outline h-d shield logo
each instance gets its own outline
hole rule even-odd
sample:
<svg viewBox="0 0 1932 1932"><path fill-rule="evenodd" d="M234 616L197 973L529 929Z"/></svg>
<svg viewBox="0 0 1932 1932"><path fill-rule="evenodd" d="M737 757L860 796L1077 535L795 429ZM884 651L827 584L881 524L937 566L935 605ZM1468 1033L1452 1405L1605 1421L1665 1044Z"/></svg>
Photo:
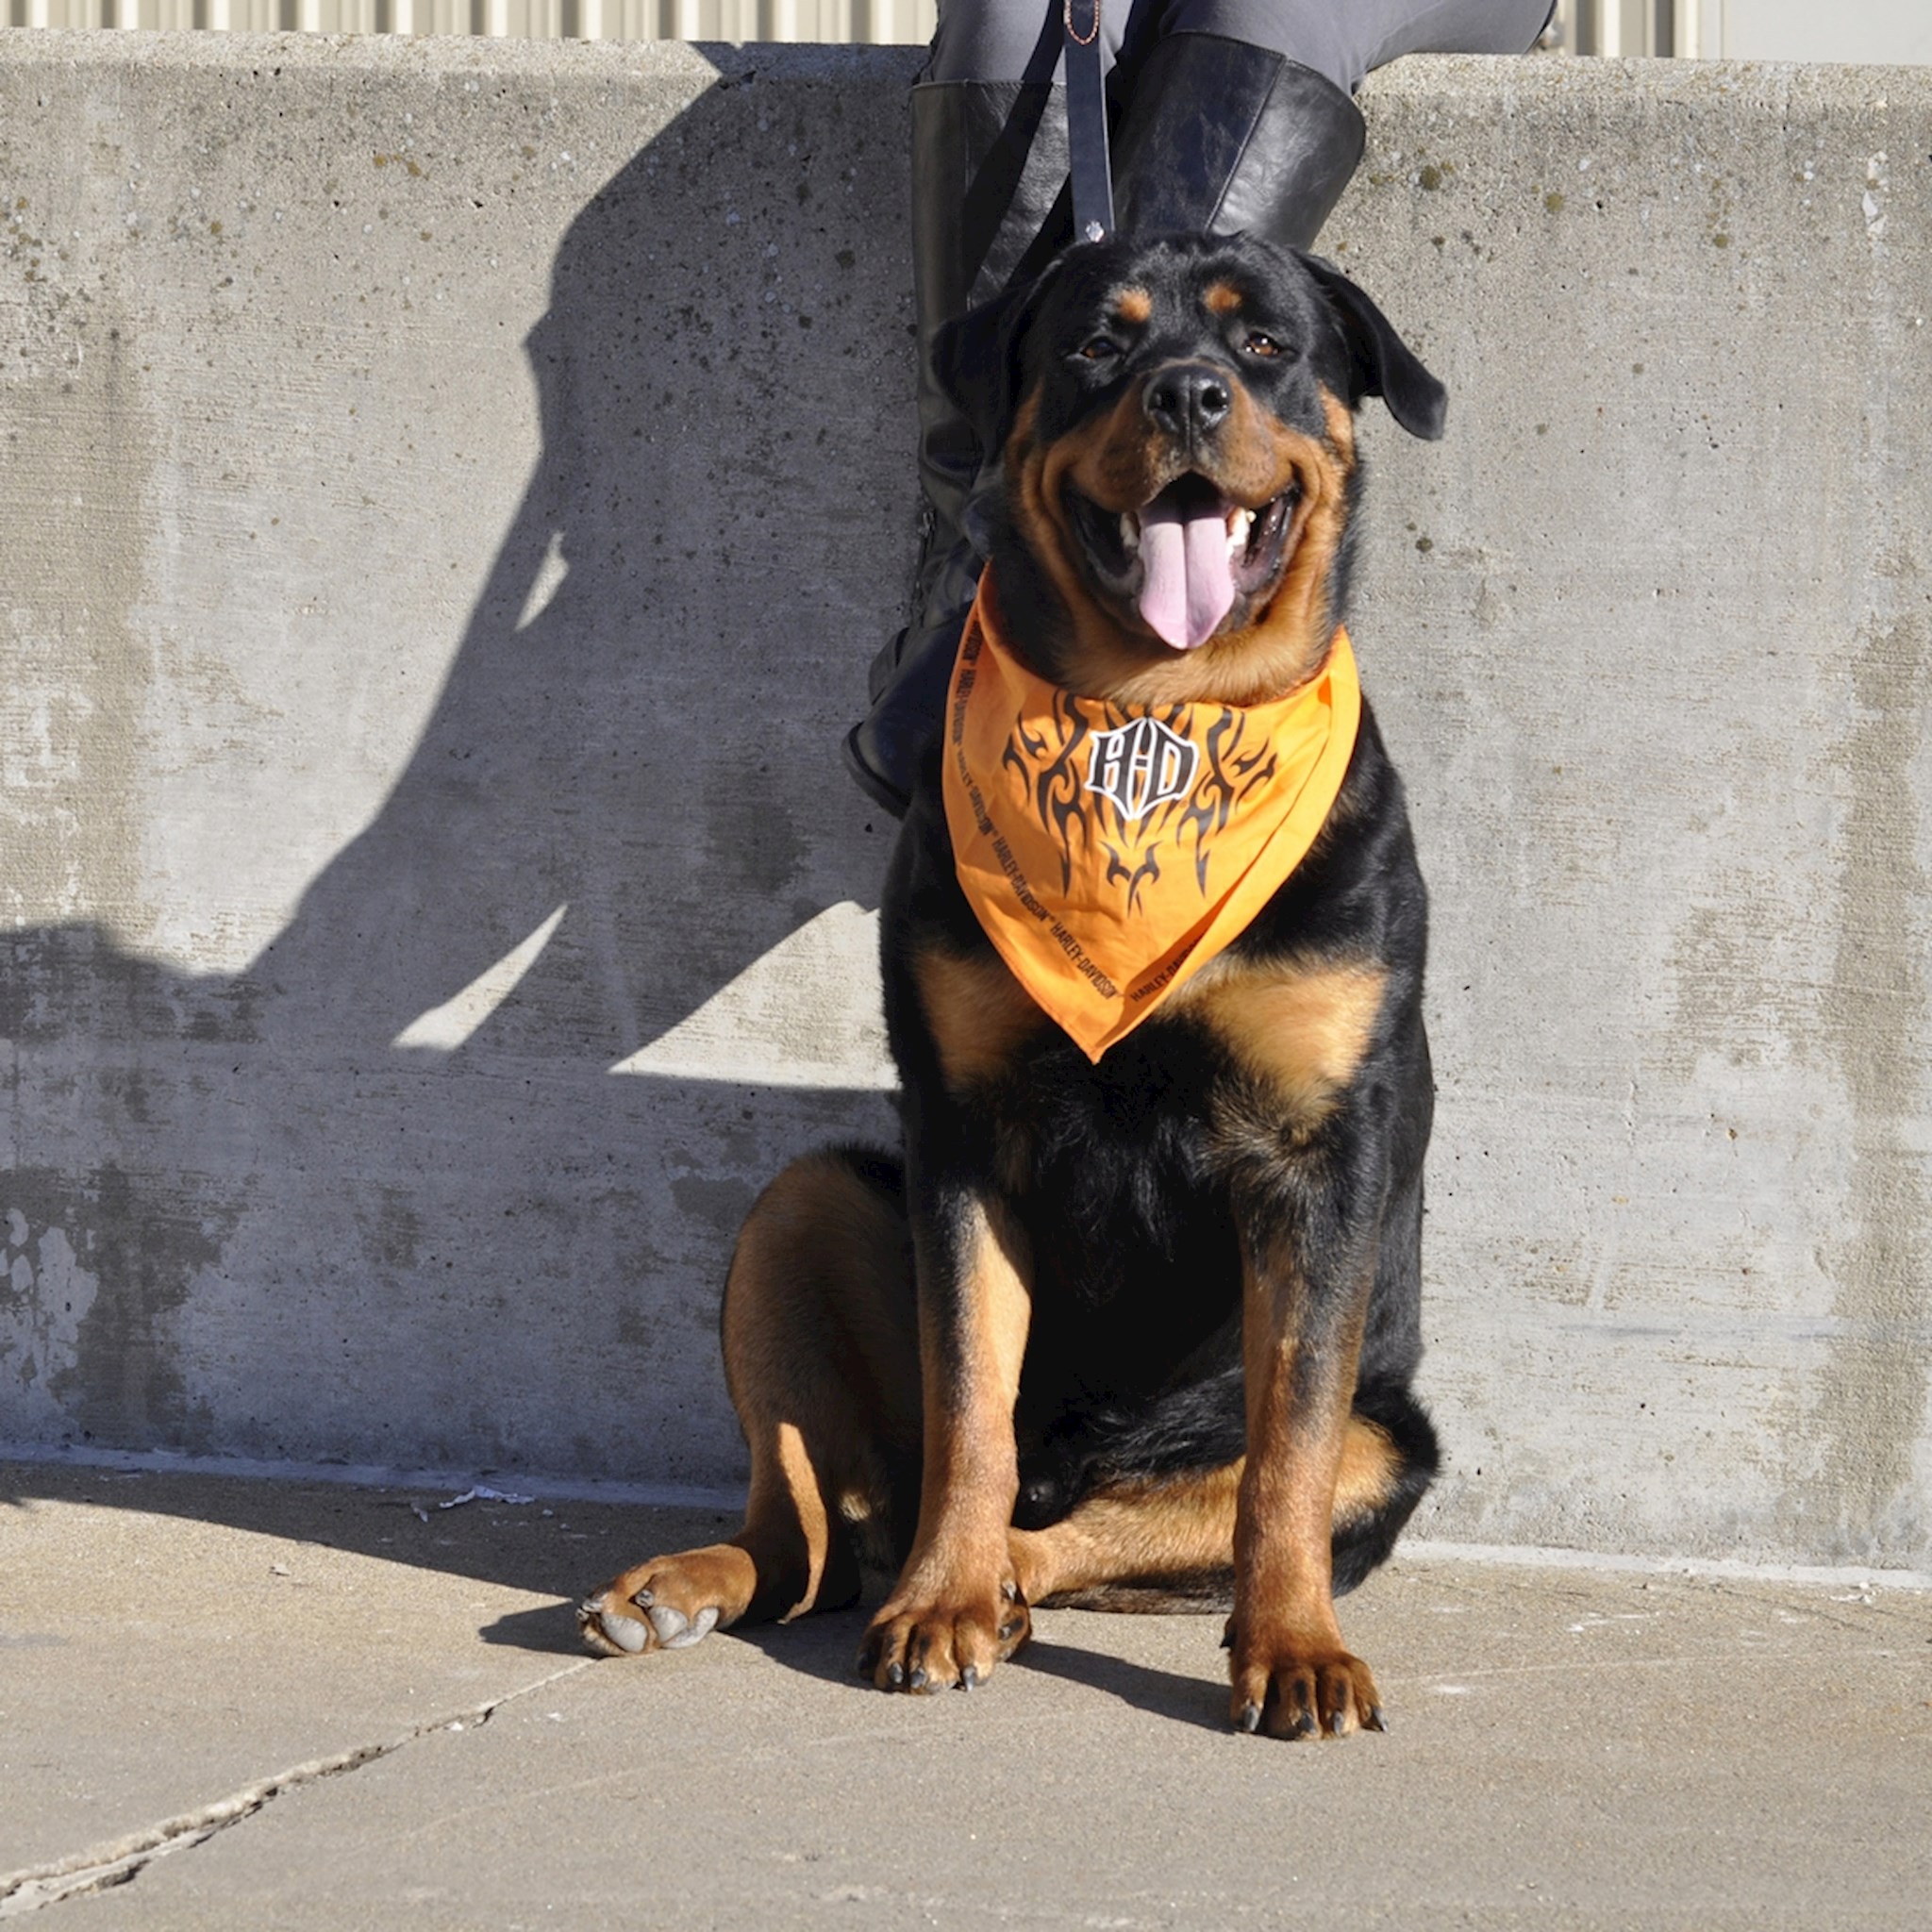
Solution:
<svg viewBox="0 0 1932 1932"><path fill-rule="evenodd" d="M1093 734L1086 789L1103 794L1130 824L1159 806L1190 795L1199 759L1198 748L1156 719L1143 717L1115 729Z"/></svg>

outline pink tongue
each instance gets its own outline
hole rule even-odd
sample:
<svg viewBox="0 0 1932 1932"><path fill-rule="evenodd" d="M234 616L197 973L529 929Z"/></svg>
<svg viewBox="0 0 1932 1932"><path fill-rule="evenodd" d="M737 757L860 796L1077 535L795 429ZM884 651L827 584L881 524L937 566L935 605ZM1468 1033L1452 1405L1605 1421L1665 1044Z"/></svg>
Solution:
<svg viewBox="0 0 1932 1932"><path fill-rule="evenodd" d="M1165 641L1177 650L1191 650L1207 641L1224 618L1234 599L1224 516L1220 506L1185 516L1170 504L1158 500L1142 510L1140 551L1145 576L1138 606L1141 616Z"/></svg>

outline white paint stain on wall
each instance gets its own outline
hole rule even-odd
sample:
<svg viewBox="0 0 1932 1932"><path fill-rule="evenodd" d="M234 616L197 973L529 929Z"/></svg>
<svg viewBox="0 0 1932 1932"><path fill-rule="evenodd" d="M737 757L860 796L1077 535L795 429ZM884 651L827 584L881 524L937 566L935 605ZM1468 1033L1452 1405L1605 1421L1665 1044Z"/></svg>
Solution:
<svg viewBox="0 0 1932 1932"><path fill-rule="evenodd" d="M65 1230L54 1226L36 1233L26 1215L15 1206L5 1210L6 1237L0 1247L0 1381L8 1433L23 1436L38 1427L48 1441L58 1440L65 1412L51 1384L59 1372L75 1361L81 1324L92 1307L98 1289L97 1277L80 1266Z"/></svg>

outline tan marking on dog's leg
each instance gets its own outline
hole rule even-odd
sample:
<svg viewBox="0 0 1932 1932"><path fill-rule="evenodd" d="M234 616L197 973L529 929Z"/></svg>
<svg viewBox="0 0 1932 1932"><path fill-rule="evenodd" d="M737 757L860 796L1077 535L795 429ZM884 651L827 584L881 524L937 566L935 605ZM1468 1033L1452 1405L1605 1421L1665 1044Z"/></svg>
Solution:
<svg viewBox="0 0 1932 1932"><path fill-rule="evenodd" d="M1380 1699L1368 1668L1342 1644L1332 1591L1332 1536L1367 1294L1352 1292L1348 1316L1317 1341L1308 1334L1310 1289L1291 1257L1278 1253L1245 1264L1243 1350L1248 1453L1241 1485L1235 1541L1236 1608L1230 1626L1231 1714L1238 1727L1290 1738L1336 1735L1381 1726Z"/></svg>
<svg viewBox="0 0 1932 1932"><path fill-rule="evenodd" d="M1065 1518L1041 1529L1009 1531L1009 1555L1023 1599L1034 1608L1056 1598L1124 1586L1141 1589L1151 1598L1165 1585L1183 1596L1191 1579L1204 1585L1226 1577L1232 1570L1238 1499L1245 1457L1220 1468L1166 1480L1113 1485L1083 1500ZM1333 1522L1338 1527L1373 1514L1387 1502L1404 1460L1385 1430L1361 1416L1350 1415L1337 1471Z"/></svg>
<svg viewBox="0 0 1932 1932"><path fill-rule="evenodd" d="M1319 1124L1348 1088L1372 1042L1387 988L1387 969L1370 961L1270 964L1248 969L1236 962L1210 976L1204 974L1176 997L1174 1010L1195 1009L1250 1074L1265 1083L1285 1107L1292 1123L1307 1131Z"/></svg>
<svg viewBox="0 0 1932 1932"><path fill-rule="evenodd" d="M759 1197L741 1233L727 1282L723 1323L727 1382L752 1455L750 1492L743 1528L724 1542L653 1558L625 1570L579 1606L579 1624L589 1648L605 1655L678 1648L745 1618L790 1620L824 1603L849 1603L859 1586L849 1519L890 1507L881 1447L891 1443L908 1455L918 1441L916 1346L906 1229L892 1208L837 1156L814 1156L791 1164Z"/></svg>
<svg viewBox="0 0 1932 1932"><path fill-rule="evenodd" d="M1239 1459L1226 1467L1163 1481L1116 1485L1085 1499L1061 1521L1038 1530L1010 1530L1008 1541L1016 1578L1024 1600L1033 1607L1053 1596L1111 1585L1175 1583L1191 1576L1224 1574L1232 1565L1234 1526L1241 1464Z"/></svg>
<svg viewBox="0 0 1932 1932"><path fill-rule="evenodd" d="M930 949L915 957L913 967L922 1005L948 1087L955 1090L1003 1073L1020 1043L1040 1032L1047 1019L996 953L965 958Z"/></svg>
<svg viewBox="0 0 1932 1932"><path fill-rule="evenodd" d="M1357 1414L1350 1417L1338 1463L1332 1522L1339 1528L1377 1513L1387 1505L1406 1466L1405 1458L1386 1431L1379 1425Z"/></svg>
<svg viewBox="0 0 1932 1932"><path fill-rule="evenodd" d="M964 1225L934 1236L937 1251L921 1263L936 1278L921 1290L921 1349L924 1426L919 1528L907 1564L889 1600L874 1619L860 1655L860 1668L882 1688L922 1690L982 1682L1025 1638L1024 1606L1016 1617L1007 1538L1019 1484L1012 1418L1031 1312L1030 1282L1024 1238L1008 1217L981 1200L966 1200L957 1206Z"/></svg>

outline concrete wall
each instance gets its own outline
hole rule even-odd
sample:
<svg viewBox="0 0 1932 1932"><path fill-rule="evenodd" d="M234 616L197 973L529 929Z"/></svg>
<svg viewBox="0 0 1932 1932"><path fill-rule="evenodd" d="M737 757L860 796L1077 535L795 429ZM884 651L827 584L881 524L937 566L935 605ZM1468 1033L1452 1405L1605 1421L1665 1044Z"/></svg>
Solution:
<svg viewBox="0 0 1932 1932"><path fill-rule="evenodd" d="M712 1341L722 1260L753 1191L789 1154L827 1135L889 1135L869 913L891 834L839 774L834 748L897 607L911 541L902 53L17 36L0 39L0 1441L729 1484L741 1467ZM1932 75L1567 62L1409 62L1371 84L1369 158L1328 235L1452 387L1452 437L1426 448L1369 419L1375 492L1357 649L1411 791L1438 911L1432 1008L1442 1096L1432 1187L1428 1386L1453 1460L1424 1526L1439 1538L1932 1568L1927 1174L1932 437Z"/></svg>

